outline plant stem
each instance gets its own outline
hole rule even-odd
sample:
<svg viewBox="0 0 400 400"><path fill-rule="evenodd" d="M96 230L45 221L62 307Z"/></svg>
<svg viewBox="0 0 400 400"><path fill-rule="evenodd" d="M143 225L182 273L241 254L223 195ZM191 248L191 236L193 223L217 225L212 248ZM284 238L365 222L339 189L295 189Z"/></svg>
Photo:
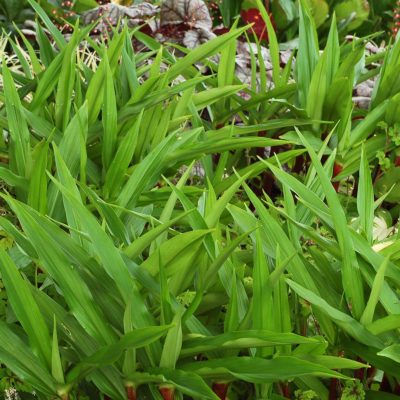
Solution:
<svg viewBox="0 0 400 400"><path fill-rule="evenodd" d="M290 393L289 385L286 383L284 383L282 387L283 391L284 398L285 397L289 399L291 398Z"/></svg>
<svg viewBox="0 0 400 400"><path fill-rule="evenodd" d="M163 386L158 388L164 400L173 400L174 398L175 388L170 386Z"/></svg>
<svg viewBox="0 0 400 400"><path fill-rule="evenodd" d="M215 382L212 387L213 390L220 399L225 400L226 400L227 393L229 384L228 383L220 382Z"/></svg>
<svg viewBox="0 0 400 400"><path fill-rule="evenodd" d="M137 396L136 389L134 386L126 386L126 389L128 400L136 400Z"/></svg>
<svg viewBox="0 0 400 400"><path fill-rule="evenodd" d="M329 394L329 400L336 400L338 397L338 393L337 389L338 383L338 379L336 378L332 378L330 383Z"/></svg>
<svg viewBox="0 0 400 400"><path fill-rule="evenodd" d="M340 174L340 173L343 169L343 166L335 162L333 169L333 178ZM333 182L332 184L336 191L337 192L338 192L340 183L338 180L337 182Z"/></svg>

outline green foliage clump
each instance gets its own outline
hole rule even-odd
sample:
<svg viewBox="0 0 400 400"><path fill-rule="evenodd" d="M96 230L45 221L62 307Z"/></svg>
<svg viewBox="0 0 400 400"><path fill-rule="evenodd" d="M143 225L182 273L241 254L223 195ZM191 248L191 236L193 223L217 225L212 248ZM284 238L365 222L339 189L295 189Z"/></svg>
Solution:
<svg viewBox="0 0 400 400"><path fill-rule="evenodd" d="M365 398L365 392L364 388L362 384L359 380L354 380L356 381L349 381L345 383L345 386L342 392L341 399L344 400L364 400Z"/></svg>

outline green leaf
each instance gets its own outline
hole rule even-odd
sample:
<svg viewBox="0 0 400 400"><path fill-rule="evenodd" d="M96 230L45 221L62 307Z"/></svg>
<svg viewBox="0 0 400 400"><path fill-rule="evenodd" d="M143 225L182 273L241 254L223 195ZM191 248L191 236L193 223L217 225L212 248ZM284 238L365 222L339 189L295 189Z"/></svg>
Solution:
<svg viewBox="0 0 400 400"><path fill-rule="evenodd" d="M218 398L212 391L210 387L196 374L185 371L178 369L168 369L161 368L151 370L156 374L162 374L164 378L175 386L178 390L187 395L195 399L208 400L217 400Z"/></svg>
<svg viewBox="0 0 400 400"><path fill-rule="evenodd" d="M220 268L222 267L224 263L233 252L244 240L248 236L256 229L254 229L237 236L234 240L230 241L228 245L218 255L212 263L208 268L205 275L204 280L204 286L206 290L214 281Z"/></svg>
<svg viewBox="0 0 400 400"><path fill-rule="evenodd" d="M266 138L258 137L241 137L237 138L231 138L220 140L216 140L214 139L206 140L198 144L193 145L188 149L177 150L167 157L167 161L171 163L177 163L195 159L206 154L221 153L227 151L238 149L244 149L260 147L277 146L287 144L287 141Z"/></svg>
<svg viewBox="0 0 400 400"><path fill-rule="evenodd" d="M153 241L163 233L176 224L180 220L185 217L193 211L191 210L183 213L177 217L150 230L140 237L133 241L130 245L126 247L123 251L128 257L134 259L140 255Z"/></svg>
<svg viewBox="0 0 400 400"><path fill-rule="evenodd" d="M21 190L25 190L28 185L28 183L26 179L14 173L7 168L3 167L0 167L0 179L1 179L8 185L12 187L15 187Z"/></svg>
<svg viewBox="0 0 400 400"><path fill-rule="evenodd" d="M85 358L81 361L68 373L67 380L69 382L73 382L79 379L81 379L95 369L101 367L115 363L127 349L138 348L144 347L152 343L169 332L172 328L169 326L151 326L144 328L136 329L121 336L118 342L101 348L91 355Z"/></svg>
<svg viewBox="0 0 400 400"><path fill-rule="evenodd" d="M86 95L86 98L88 102L88 120L90 125L95 123L102 107L104 96L104 90L106 83L106 72L107 61L112 74L115 70L121 53L125 38L126 30L121 33L115 34L108 45L107 49L103 46L102 50L107 53L107 60L108 61L103 57L95 73L92 77L89 83Z"/></svg>
<svg viewBox="0 0 400 400"><path fill-rule="evenodd" d="M337 370L342 369L353 369L368 368L368 365L354 360L341 357L338 357L326 355L305 354L297 357L305 360L320 364L328 368Z"/></svg>
<svg viewBox="0 0 400 400"><path fill-rule="evenodd" d="M280 68L280 61L279 46L275 30L273 26L270 18L267 11L264 6L261 0L256 0L256 4L265 23L267 31L269 45L269 49L271 57L272 67L272 74L275 87L279 87L281 83Z"/></svg>
<svg viewBox="0 0 400 400"><path fill-rule="evenodd" d="M236 55L237 47L236 39L232 41L232 42L221 51L221 55L218 67L218 86L222 89L229 85L232 85L235 80L235 66L232 62ZM237 21L235 21L230 30L231 31L237 28ZM224 108L226 102L222 101L221 104Z"/></svg>
<svg viewBox="0 0 400 400"><path fill-rule="evenodd" d="M376 307L379 301L381 291L383 290L384 279L389 260L390 260L390 256L387 256L375 276L370 295L365 309L361 317L360 321L365 327L372 323Z"/></svg>
<svg viewBox="0 0 400 400"><path fill-rule="evenodd" d="M33 112L37 112L51 95L58 82L65 53L65 49L60 53L53 59L51 63L41 75L34 94L33 99L30 105L29 109Z"/></svg>
<svg viewBox="0 0 400 400"><path fill-rule="evenodd" d="M295 344L313 344L321 343L321 338L310 338L290 333L278 333L266 330L258 329L253 330L234 331L215 336L191 335L184 339L181 354L184 357L191 356L197 354L209 352L220 349L243 349L269 347L280 345Z"/></svg>
<svg viewBox="0 0 400 400"><path fill-rule="evenodd" d="M180 307L177 311L172 321L173 326L172 327L167 334L161 356L160 363L160 368L176 369L175 367L180 355L182 344L182 326L181 321L184 308Z"/></svg>
<svg viewBox="0 0 400 400"><path fill-rule="evenodd" d="M263 244L263 249L266 256L276 258L276 251L278 247L284 260L290 260L285 268L292 274L294 279L302 285L318 293L317 287L308 269L287 236L281 225L281 221L277 221L266 208L259 198L245 185L246 192L249 198L256 208L261 224L260 226ZM257 226L257 220L252 213L246 212L235 206L229 205L228 210L232 215L235 221L240 227L240 229L246 231ZM324 315L317 311L318 315L318 320L325 334L333 341L335 334L332 322Z"/></svg>
<svg viewBox="0 0 400 400"><path fill-rule="evenodd" d="M299 1L300 22L299 27L299 48L297 56L296 69L296 76L298 84L298 91L299 101L302 106L306 106L310 86L313 74L319 59L319 51L317 34L314 20L304 0Z"/></svg>
<svg viewBox="0 0 400 400"><path fill-rule="evenodd" d="M245 181L251 173L251 170L247 174L240 178L228 189L225 192L217 201L214 205L211 212L207 216L206 214L205 220L207 224L210 228L215 227L219 220L222 214L226 207L233 197L237 192L239 188Z"/></svg>
<svg viewBox="0 0 400 400"><path fill-rule="evenodd" d="M161 222L166 223L170 220L173 213L175 209L178 196L174 190L171 194L168 200L165 204L159 219ZM195 161L193 161L182 175L177 184L176 187L166 180L169 185L174 189L174 188L179 191L183 188L189 178L193 168ZM158 247L162 243L167 239L169 233L165 232L159 235L153 244L152 243L152 248ZM187 209L184 205L185 210L196 209L189 200L190 205ZM207 228L206 223L200 227L203 228ZM192 225L193 230L198 228Z"/></svg>
<svg viewBox="0 0 400 400"><path fill-rule="evenodd" d="M14 26L19 35L22 39L29 54L30 62L30 64L35 75L38 75L42 70L41 65L36 54L35 50L30 42L26 37L14 23Z"/></svg>
<svg viewBox="0 0 400 400"><path fill-rule="evenodd" d="M31 171L32 165L30 143L30 136L26 120L23 112L23 108L14 82L10 72L5 63L3 63L2 70L5 99L5 107L7 114L10 138L10 152L11 156L10 163L10 170L21 177L29 177Z"/></svg>
<svg viewBox="0 0 400 400"><path fill-rule="evenodd" d="M37 258L37 254L35 250L30 242L13 223L4 217L0 217L0 225L3 230L14 239L16 243L20 246L23 251L32 258Z"/></svg>
<svg viewBox="0 0 400 400"><path fill-rule="evenodd" d="M141 124L143 113L141 113L135 122L122 139L120 144L111 162L106 174L104 188L104 193L107 198L113 198L121 187L129 166L132 160L135 150L138 138L139 131ZM106 145L103 142L103 147ZM115 153L110 153L110 156Z"/></svg>
<svg viewBox="0 0 400 400"><path fill-rule="evenodd" d="M361 25L365 21L367 20L369 15L370 7L369 3L362 0L350 0L336 4L335 9L334 9L339 21L343 22L347 22L345 25L347 31L351 31L352 32Z"/></svg>
<svg viewBox="0 0 400 400"><path fill-rule="evenodd" d="M41 25L42 24L37 24L36 28L36 32L37 42L39 46L39 50L40 58L43 64L47 67L51 64L55 57L55 50L54 50L49 37L47 35ZM38 65L35 65L35 74L38 75L43 70L38 59L37 61ZM26 41L24 39L24 43L26 44ZM35 56L37 58L36 53ZM32 60L32 55L31 58Z"/></svg>
<svg viewBox="0 0 400 400"><path fill-rule="evenodd" d="M65 190L66 190L73 196L76 201L82 204L82 201L80 193L76 185L75 180L72 176L65 163L56 145L53 143L53 149L57 173L57 177ZM86 244L82 237L79 233L82 229L81 221L75 207L73 207L66 199L64 195L63 197L64 211L69 225L72 229L71 236L84 248ZM56 179L50 176L54 184L57 186Z"/></svg>
<svg viewBox="0 0 400 400"><path fill-rule="evenodd" d="M68 259L61 248L47 245L53 241L48 231L38 224L32 215L36 212L22 203L7 197L7 201L19 219L24 230L27 236L43 262L44 269L56 282L63 292L64 297L72 312L81 324L94 338L98 339L100 343L109 343L114 340L115 334L107 323L105 318L99 307L95 304L91 293L85 282L83 282L78 272L72 265L72 261Z"/></svg>
<svg viewBox="0 0 400 400"><path fill-rule="evenodd" d="M264 160L253 163L248 166L237 171L238 176L235 174L232 174L214 187L215 192L218 194L226 190L237 180L239 176L243 176L250 172L248 179L254 178L264 171L265 167ZM304 152L304 149L300 149L298 150L293 150L277 154L265 160L269 162L274 165L278 162L281 164L285 164L289 162L299 156Z"/></svg>
<svg viewBox="0 0 400 400"><path fill-rule="evenodd" d="M33 160L35 167L32 173L29 183L28 201L27 202L31 207L35 209L41 213L45 214L47 210L47 177L46 173L48 158L48 148L49 150L48 142L40 142L33 151Z"/></svg>
<svg viewBox="0 0 400 400"><path fill-rule="evenodd" d="M360 268L357 261L353 244L349 238L350 236L347 224L346 216L335 191L315 152L301 133L297 131L304 145L307 149L310 155L314 167L317 173L331 211L331 215L334 225L338 242L342 256L342 282L348 304L356 318L360 318L364 310L365 305L364 300L364 294L363 283Z"/></svg>
<svg viewBox="0 0 400 400"><path fill-rule="evenodd" d="M399 186L400 178L400 167L392 166L389 170L384 173L375 183L374 190L377 196L382 196L386 195L385 200L389 202L398 203L400 198L400 184Z"/></svg>
<svg viewBox="0 0 400 400"><path fill-rule="evenodd" d="M0 361L4 364L11 370L23 381L30 384L42 393L50 397L51 397L57 394L56 386L57 384L46 368L42 364L40 361L29 348L24 341L19 338L3 321L0 321Z"/></svg>
<svg viewBox="0 0 400 400"><path fill-rule="evenodd" d="M386 357L382 357L378 355L376 349L369 347L363 345L356 341L353 340L344 344L343 347L346 352L353 355L357 356L373 365L378 369L383 371L387 371L390 376L394 377L399 380L400 375L398 367L398 363Z"/></svg>
<svg viewBox="0 0 400 400"><path fill-rule="evenodd" d="M64 374L60 354L58 341L57 328L56 317L54 316L53 338L52 343L52 366L51 364L52 375L57 382L61 384L65 382L64 378Z"/></svg>
<svg viewBox="0 0 400 400"><path fill-rule="evenodd" d="M187 285L191 285L197 268L199 267L195 262L198 257L198 251L200 251L205 236L207 236L212 230L196 230L182 233L163 243L159 248L161 258L167 277L170 278L168 286L171 292L176 295L186 289ZM141 268L148 271L151 275L156 276L159 271L159 257L158 252L155 252L141 264ZM192 267L196 264L196 268Z"/></svg>
<svg viewBox="0 0 400 400"><path fill-rule="evenodd" d="M192 50L184 57L175 62L168 71L167 74L169 81L171 81L180 75L185 73L187 69L197 62L211 56L220 51L231 41L238 37L249 28L246 26L232 31L231 31L205 43L193 50Z"/></svg>
<svg viewBox="0 0 400 400"><path fill-rule="evenodd" d="M389 103L386 111L385 120L389 126L392 126L396 124L396 123L400 123L400 93L398 93L389 100Z"/></svg>
<svg viewBox="0 0 400 400"><path fill-rule="evenodd" d="M325 98L328 90L338 69L340 54L339 41L335 16L333 16L330 30L326 47L316 66L312 76L307 98L307 112L311 119L316 120L321 120L323 115L323 110ZM314 131L318 131L320 123L317 122L313 124Z"/></svg>
<svg viewBox="0 0 400 400"><path fill-rule="evenodd" d="M262 245L262 238L259 230L256 231L256 240L254 252L253 279L253 312L252 316L253 324L253 328L261 330L273 329L273 319L271 314L264 311L272 304L272 288L269 284L269 280L270 272L266 257L265 257Z"/></svg>
<svg viewBox="0 0 400 400"><path fill-rule="evenodd" d="M80 197L78 200L79 191L73 192L54 180L62 193L64 201L73 214L76 221L79 221L78 225L90 238L93 248L102 262L104 268L108 274L116 283L122 297L126 301L132 292L134 283L124 262L119 251L115 248L113 243L101 227L94 216L82 203ZM64 162L61 157L57 152L55 147L55 153L59 174L61 170L66 182L73 180Z"/></svg>
<svg viewBox="0 0 400 400"><path fill-rule="evenodd" d="M369 164L365 151L365 147L363 144L362 149L360 165L360 169L359 186L357 197L357 207L359 215L361 228L369 243L372 243L373 224L374 216L374 198L373 187Z"/></svg>
<svg viewBox="0 0 400 400"><path fill-rule="evenodd" d="M106 51L104 57L105 80L104 87L104 95L102 115L103 128L104 130L102 145L102 157L103 165L106 171L111 163L117 143L117 108L113 77L111 69L108 60Z"/></svg>
<svg viewBox="0 0 400 400"><path fill-rule="evenodd" d="M12 47L13 51L16 55L18 58L19 63L24 73L26 78L31 79L33 78L32 75L29 64L25 57L23 53L25 51L10 38L9 41Z"/></svg>
<svg viewBox="0 0 400 400"><path fill-rule="evenodd" d="M247 382L264 384L276 382L284 380L290 380L296 377L307 376L333 377L347 379L344 375L329 369L319 364L310 362L293 357L279 356L271 360L269 360L253 357L242 357L218 359L198 362L183 365L181 368L187 371L194 372L206 379L216 379L227 380L238 379Z"/></svg>
<svg viewBox="0 0 400 400"><path fill-rule="evenodd" d="M37 14L42 20L48 30L49 30L59 49L63 49L66 45L67 44L66 40L59 30L52 22L45 11L43 9L36 1L32 0L28 0L28 1L33 8Z"/></svg>
<svg viewBox="0 0 400 400"><path fill-rule="evenodd" d="M73 177L77 178L80 168L80 163L81 159L80 155L82 138L87 138L88 128L88 115L87 102L85 102L70 121L58 146L60 154ZM59 219L64 216L64 211L59 190L53 182L49 184L48 214L55 218L58 217Z"/></svg>
<svg viewBox="0 0 400 400"><path fill-rule="evenodd" d="M127 229L120 219L117 215L113 207L109 204L105 202L91 189L87 186L82 185L81 190L85 193L99 213L103 217L107 224L109 230L114 236L120 240L120 242L125 244L129 243L129 234Z"/></svg>
<svg viewBox="0 0 400 400"><path fill-rule="evenodd" d="M246 85L226 85L222 87L208 89L192 95L192 99L197 111L206 107L211 105L220 100L233 95L247 87Z"/></svg>
<svg viewBox="0 0 400 400"><path fill-rule="evenodd" d="M176 144L176 136L173 134L167 137L155 148L138 164L120 192L116 202L120 206L126 208L130 208L134 206L141 193L146 190L158 180L163 166L171 150ZM197 129L192 131L193 136L198 136L203 129ZM188 131L184 134L188 135Z"/></svg>
<svg viewBox="0 0 400 400"><path fill-rule="evenodd" d="M153 317L148 311L141 294L132 278L119 250L115 248L114 244L111 239L104 231L99 224L93 214L67 190L56 181L55 181L62 193L64 199L74 210L75 214L80 221L81 227L90 238L93 249L99 258L105 271L115 284L123 301L127 303L132 297L135 303L135 328L141 328L153 324ZM59 161L66 175L69 175L61 159Z"/></svg>
<svg viewBox="0 0 400 400"><path fill-rule="evenodd" d="M232 272L230 293L228 293L229 298L229 302L227 306L227 311L224 320L224 332L229 332L237 330L239 325L240 319L238 307L238 299L237 282L237 278L235 270L233 268Z"/></svg>
<svg viewBox="0 0 400 400"><path fill-rule="evenodd" d="M331 306L322 298L314 293L291 280L287 279L288 284L298 295L306 300L316 308L322 311L339 326L351 336L358 340L361 343L376 348L382 348L383 344L379 338L373 335L367 330L357 321L350 316L338 310Z"/></svg>
<svg viewBox="0 0 400 400"><path fill-rule="evenodd" d="M41 360L41 365L45 368L50 368L51 364L51 342L50 335L39 308L33 297L29 287L29 283L22 278L20 273L12 260L4 250L0 246L0 268L2 279L7 291L7 296L14 312L28 336L31 347Z"/></svg>
<svg viewBox="0 0 400 400"><path fill-rule="evenodd" d="M385 348L381 351L377 353L380 356L386 357L391 359L395 361L400 364L400 345L398 344L394 344Z"/></svg>
<svg viewBox="0 0 400 400"><path fill-rule="evenodd" d="M71 98L73 97L73 92L76 75L76 48L78 44L78 31L76 27L75 30L67 45L63 54L63 58L56 91L55 102L55 124L59 130L64 131L69 122L72 104Z"/></svg>
<svg viewBox="0 0 400 400"><path fill-rule="evenodd" d="M387 316L380 319L378 319L367 326L368 330L375 335L379 335L382 333L389 332L387 331L395 330L400 328L400 314L392 314Z"/></svg>
<svg viewBox="0 0 400 400"><path fill-rule="evenodd" d="M350 147L361 142L373 133L378 123L383 120L385 114L388 107L388 102L386 101L380 104L367 114L367 115L352 131L349 139L347 145Z"/></svg>

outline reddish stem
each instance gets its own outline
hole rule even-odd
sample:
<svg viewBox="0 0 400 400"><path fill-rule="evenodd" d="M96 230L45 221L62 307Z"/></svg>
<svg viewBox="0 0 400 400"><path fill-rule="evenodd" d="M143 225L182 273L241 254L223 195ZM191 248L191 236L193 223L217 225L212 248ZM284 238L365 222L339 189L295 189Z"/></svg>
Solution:
<svg viewBox="0 0 400 400"><path fill-rule="evenodd" d="M394 394L398 396L400 395L400 384L397 384L394 390Z"/></svg>
<svg viewBox="0 0 400 400"><path fill-rule="evenodd" d="M392 389L388 378L386 374L386 372L383 376L383 378L380 385L380 391L388 393L392 393Z"/></svg>
<svg viewBox="0 0 400 400"><path fill-rule="evenodd" d="M226 400L226 398L228 390L228 384L226 383L221 383L215 382L212 387L212 389L214 392L220 399L225 400Z"/></svg>
<svg viewBox="0 0 400 400"><path fill-rule="evenodd" d="M340 173L343 169L343 166L335 162L333 169L333 178L340 174ZM337 193L339 189L339 187L340 182L339 181L331 183L336 191Z"/></svg>
<svg viewBox="0 0 400 400"><path fill-rule="evenodd" d="M329 395L329 400L337 400L338 396L338 389L337 391L338 385L338 379L336 378L332 378L330 382Z"/></svg>
<svg viewBox="0 0 400 400"><path fill-rule="evenodd" d="M283 396L286 398L290 399L291 398L289 386L288 384L283 384L282 387Z"/></svg>
<svg viewBox="0 0 400 400"><path fill-rule="evenodd" d="M127 386L126 389L128 400L136 400L137 397L136 388L132 386Z"/></svg>
<svg viewBox="0 0 400 400"><path fill-rule="evenodd" d="M374 380L375 374L376 376L377 369L375 367L371 366L366 372L367 372L367 376L366 383L368 388L371 388L371 386Z"/></svg>
<svg viewBox="0 0 400 400"><path fill-rule="evenodd" d="M160 387L159 390L164 400L172 400L174 399L174 395L175 389L172 387Z"/></svg>
<svg viewBox="0 0 400 400"><path fill-rule="evenodd" d="M364 367L354 371L354 377L362 382L364 380L365 376L365 369ZM364 361L359 358L358 357L357 361L362 362Z"/></svg>

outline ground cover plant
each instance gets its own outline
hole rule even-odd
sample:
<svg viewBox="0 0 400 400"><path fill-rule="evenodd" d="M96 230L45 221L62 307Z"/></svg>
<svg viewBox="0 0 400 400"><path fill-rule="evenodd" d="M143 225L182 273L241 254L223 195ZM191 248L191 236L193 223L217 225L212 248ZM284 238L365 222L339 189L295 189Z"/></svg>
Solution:
<svg viewBox="0 0 400 400"><path fill-rule="evenodd" d="M9 398L70 399L396 399L400 392L399 293L399 91L398 78L400 39L377 54L367 53L368 39L342 40L334 16L326 40L320 42L309 2L299 1L299 45L284 65L272 21L261 0L255 3L268 32L271 72L266 67L257 35L249 36L249 26L236 26L190 50L176 43L159 44L140 23L135 28L121 21L103 37L93 35L97 20L86 26L78 19L64 36L38 2L28 0L39 21L32 39L17 31L18 37L4 37L0 98L1 153L0 336L1 387ZM249 60L250 82L245 85L237 75L236 50L251 40ZM363 109L355 100L354 91L369 80L375 86Z"/></svg>

